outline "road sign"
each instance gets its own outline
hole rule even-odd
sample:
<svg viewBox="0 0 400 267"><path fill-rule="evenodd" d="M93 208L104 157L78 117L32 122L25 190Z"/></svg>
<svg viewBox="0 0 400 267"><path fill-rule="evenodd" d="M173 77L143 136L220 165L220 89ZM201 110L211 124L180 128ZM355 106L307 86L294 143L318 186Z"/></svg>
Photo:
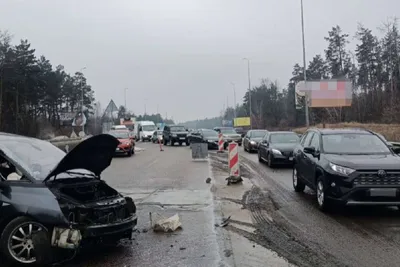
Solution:
<svg viewBox="0 0 400 267"><path fill-rule="evenodd" d="M250 117L239 117L234 119L234 125L235 127L242 126L250 126L251 124Z"/></svg>

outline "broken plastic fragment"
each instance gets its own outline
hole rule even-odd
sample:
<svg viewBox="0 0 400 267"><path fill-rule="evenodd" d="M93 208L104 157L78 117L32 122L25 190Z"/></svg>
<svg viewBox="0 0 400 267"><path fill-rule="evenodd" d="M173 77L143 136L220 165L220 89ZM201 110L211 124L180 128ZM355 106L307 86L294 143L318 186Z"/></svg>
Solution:
<svg viewBox="0 0 400 267"><path fill-rule="evenodd" d="M174 216L167 218L163 218L159 220L154 224L153 229L156 232L173 232L177 230L182 228L182 225L179 218L178 214L175 214Z"/></svg>

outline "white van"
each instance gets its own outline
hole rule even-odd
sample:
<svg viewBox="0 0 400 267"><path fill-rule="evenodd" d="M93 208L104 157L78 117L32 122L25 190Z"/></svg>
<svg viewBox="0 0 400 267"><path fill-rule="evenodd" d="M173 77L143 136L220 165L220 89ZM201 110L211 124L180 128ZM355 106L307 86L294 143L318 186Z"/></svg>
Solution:
<svg viewBox="0 0 400 267"><path fill-rule="evenodd" d="M142 142L149 141L150 141L155 130L156 132L157 128L154 122L150 121L138 121L140 122L136 122L135 133L135 135L137 140L141 140Z"/></svg>

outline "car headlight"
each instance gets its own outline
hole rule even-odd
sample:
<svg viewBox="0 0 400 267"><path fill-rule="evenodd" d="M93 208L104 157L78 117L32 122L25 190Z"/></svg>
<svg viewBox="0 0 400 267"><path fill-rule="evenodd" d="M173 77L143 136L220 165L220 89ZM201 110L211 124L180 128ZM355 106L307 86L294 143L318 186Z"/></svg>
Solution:
<svg viewBox="0 0 400 267"><path fill-rule="evenodd" d="M130 145L132 143L128 142L125 142L125 145Z"/></svg>
<svg viewBox="0 0 400 267"><path fill-rule="evenodd" d="M279 155L283 155L282 154L279 150L275 149L272 149L273 154Z"/></svg>
<svg viewBox="0 0 400 267"><path fill-rule="evenodd" d="M254 141L250 141L250 144L255 145L257 143Z"/></svg>
<svg viewBox="0 0 400 267"><path fill-rule="evenodd" d="M350 168L341 166L331 163L329 163L330 168L334 171L340 174L347 176L354 172L355 172L355 170Z"/></svg>

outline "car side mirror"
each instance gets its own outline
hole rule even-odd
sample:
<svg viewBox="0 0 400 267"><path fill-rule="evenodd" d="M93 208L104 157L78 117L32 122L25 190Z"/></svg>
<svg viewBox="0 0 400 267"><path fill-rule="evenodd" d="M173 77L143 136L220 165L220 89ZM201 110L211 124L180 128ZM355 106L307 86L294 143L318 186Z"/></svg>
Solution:
<svg viewBox="0 0 400 267"><path fill-rule="evenodd" d="M305 147L304 149L304 153L313 155L313 157L316 153L316 151L315 147Z"/></svg>

